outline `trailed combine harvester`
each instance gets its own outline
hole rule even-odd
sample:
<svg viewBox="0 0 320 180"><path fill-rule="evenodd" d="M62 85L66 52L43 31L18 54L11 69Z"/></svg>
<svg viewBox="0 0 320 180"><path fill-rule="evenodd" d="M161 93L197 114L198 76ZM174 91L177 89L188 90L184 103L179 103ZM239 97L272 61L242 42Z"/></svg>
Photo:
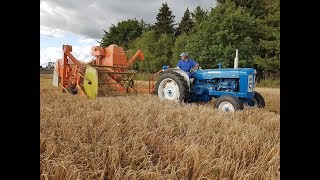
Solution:
<svg viewBox="0 0 320 180"><path fill-rule="evenodd" d="M136 59L144 60L144 55L140 49L128 60L127 57L122 47L113 44L107 47L93 46L90 53L94 56L93 60L87 63L81 62L72 55L72 46L68 45L63 45L63 58L56 61L54 69L53 80L53 85L60 87L62 92L67 92L73 94L78 94L86 96L92 99L96 98L98 96L102 96L128 93L133 92L137 92L136 86L134 84L133 78L137 72L131 68Z"/></svg>

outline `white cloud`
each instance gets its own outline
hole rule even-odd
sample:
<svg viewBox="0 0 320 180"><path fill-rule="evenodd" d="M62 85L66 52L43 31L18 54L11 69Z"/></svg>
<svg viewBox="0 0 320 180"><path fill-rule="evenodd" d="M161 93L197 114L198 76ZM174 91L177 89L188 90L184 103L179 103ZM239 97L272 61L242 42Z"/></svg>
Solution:
<svg viewBox="0 0 320 180"><path fill-rule="evenodd" d="M43 35L47 36L48 37L59 38L63 38L65 33L67 33L60 29L56 29L50 28L46 26L40 25L40 34Z"/></svg>
<svg viewBox="0 0 320 180"><path fill-rule="evenodd" d="M162 5L162 3L167 2L170 9L175 17L175 22L180 22L181 19L187 6L191 12L199 5L204 9L208 9L217 5L216 1L212 0L196 0L192 1L180 0L164 0L160 1L140 0L123 0L119 1L109 0L95 0L93 1L77 0L60 1L54 0L40 0L40 24L52 29L59 29L72 32L77 34L86 36L90 38L101 38L103 34L103 29L108 30L111 25L130 18L135 18L139 20L143 19L146 22L151 24L155 23L157 14Z"/></svg>
<svg viewBox="0 0 320 180"><path fill-rule="evenodd" d="M98 44L96 39L88 38L81 38L81 40L80 38L78 42L81 43L90 43L94 46L99 45L99 42Z"/></svg>
<svg viewBox="0 0 320 180"><path fill-rule="evenodd" d="M84 47L76 46L72 46L72 51L73 49L72 54L79 60L85 62L90 62L88 61L92 60L93 56L91 54L91 47L93 46L82 46Z"/></svg>
<svg viewBox="0 0 320 180"><path fill-rule="evenodd" d="M103 29L108 31L112 24L115 25L119 22L124 20L136 18L138 20L142 19L147 23L153 24L156 20L156 16L163 3L167 2L170 9L175 17L175 22L180 22L182 16L187 7L192 12L196 6L200 5L203 9L208 10L212 7L215 7L217 3L213 0L196 0L192 1L178 0L164 0L160 1L140 0L123 0L119 1L109 0L95 0L91 1L81 0L70 0L66 1L58 0L40 0L40 65L47 65L48 62L62 58L62 45L67 44L72 45L73 49L72 54L78 59L82 61L87 62L92 59L91 52L91 47L96 46L104 34Z"/></svg>
<svg viewBox="0 0 320 180"><path fill-rule="evenodd" d="M44 16L46 15L46 13L50 15L54 15L53 9L48 5L49 4L43 1L40 1L40 17L41 15Z"/></svg>
<svg viewBox="0 0 320 180"><path fill-rule="evenodd" d="M44 68L48 63L49 62L56 62L56 60L64 58L63 57L63 55L62 46L60 47L49 47L45 48L40 51L40 66L41 64ZM91 54L91 47L93 46L72 46L72 50L71 54L77 59L84 62L89 62L93 57Z"/></svg>
<svg viewBox="0 0 320 180"><path fill-rule="evenodd" d="M44 48L44 49L40 51L40 66L41 64L44 68L47 64L47 63L52 61L54 62L58 59L62 58L62 50L60 46L60 48L56 47L47 47L49 48Z"/></svg>

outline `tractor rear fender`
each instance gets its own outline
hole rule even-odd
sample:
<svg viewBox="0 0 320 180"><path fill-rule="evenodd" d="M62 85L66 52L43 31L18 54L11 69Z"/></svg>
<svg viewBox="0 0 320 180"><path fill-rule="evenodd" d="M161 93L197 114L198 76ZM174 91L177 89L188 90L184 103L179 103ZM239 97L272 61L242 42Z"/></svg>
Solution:
<svg viewBox="0 0 320 180"><path fill-rule="evenodd" d="M176 72L183 76L185 80L187 83L189 90L190 92L190 80L188 74L182 70L178 68L172 68L168 69L168 70Z"/></svg>

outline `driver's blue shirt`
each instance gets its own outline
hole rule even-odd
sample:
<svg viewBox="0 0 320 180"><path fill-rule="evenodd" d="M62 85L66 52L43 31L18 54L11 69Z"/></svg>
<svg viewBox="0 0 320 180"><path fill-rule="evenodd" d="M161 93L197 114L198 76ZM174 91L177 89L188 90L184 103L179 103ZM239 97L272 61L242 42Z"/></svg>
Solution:
<svg viewBox="0 0 320 180"><path fill-rule="evenodd" d="M190 70L197 64L194 60L190 59L186 60L188 61L180 60L179 61L177 65L177 67L178 67L182 70L186 72L189 76L190 78L191 73L190 75Z"/></svg>

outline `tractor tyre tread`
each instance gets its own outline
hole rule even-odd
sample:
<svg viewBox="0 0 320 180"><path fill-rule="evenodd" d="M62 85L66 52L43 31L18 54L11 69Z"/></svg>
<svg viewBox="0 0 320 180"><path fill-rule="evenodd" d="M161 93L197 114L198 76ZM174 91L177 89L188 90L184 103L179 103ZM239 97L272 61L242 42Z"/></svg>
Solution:
<svg viewBox="0 0 320 180"><path fill-rule="evenodd" d="M158 89L160 84L162 80L166 78L170 78L172 79L178 84L180 92L180 98L179 98L181 102L187 102L189 98L190 94L188 85L186 81L183 76L178 73L174 71L166 70L160 75L155 85L155 95L158 95Z"/></svg>
<svg viewBox="0 0 320 180"><path fill-rule="evenodd" d="M255 98L257 102L257 107L260 108L264 108L265 106L265 101L263 97L260 93L256 92L255 93L254 99Z"/></svg>
<svg viewBox="0 0 320 180"><path fill-rule="evenodd" d="M217 99L215 103L214 108L218 109L219 106L221 102L226 101L230 102L233 106L236 111L241 110L245 109L244 108L243 103L236 97L228 95L223 95L218 98Z"/></svg>

